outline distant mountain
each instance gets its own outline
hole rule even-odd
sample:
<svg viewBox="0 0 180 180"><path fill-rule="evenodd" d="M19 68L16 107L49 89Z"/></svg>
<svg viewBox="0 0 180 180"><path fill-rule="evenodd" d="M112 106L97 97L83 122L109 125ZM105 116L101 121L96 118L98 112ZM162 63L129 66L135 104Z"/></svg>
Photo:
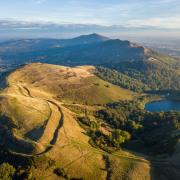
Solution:
<svg viewBox="0 0 180 180"><path fill-rule="evenodd" d="M87 35L83 35L75 38L69 39L27 39L11 41L1 42L0 45L0 53L17 53L37 51L63 47L74 46L81 45L85 45L94 43L103 42L107 40L109 40L109 38L94 33L94 34Z"/></svg>
<svg viewBox="0 0 180 180"><path fill-rule="evenodd" d="M99 35L95 33L88 35L84 35L71 39L60 40L60 43L63 47L68 46L83 45L95 43L102 42L109 40L109 38Z"/></svg>
<svg viewBox="0 0 180 180"><path fill-rule="evenodd" d="M65 54L64 58L69 62L81 64L96 64L109 63L113 63L123 61L135 60L140 59L145 59L145 57L144 48L140 46L134 46L128 41L122 41L118 39L114 39L116 40L110 40L103 42L89 45L85 46L80 46L73 49L69 52L69 48L64 50L62 53Z"/></svg>
<svg viewBox="0 0 180 180"><path fill-rule="evenodd" d="M4 59L12 61L15 60L19 62L26 62L28 58L34 61L45 61L49 63L58 64L71 64L69 65L94 64L92 65L111 62L112 63L123 61L142 60L146 59L145 48L134 44L128 41L122 41L118 39L113 40L96 34L92 34L87 36L81 36L73 39L59 40L50 40L46 39L40 40L23 40L5 43L2 43L0 46L2 57L4 54Z"/></svg>
<svg viewBox="0 0 180 180"><path fill-rule="evenodd" d="M124 41L117 39L109 39L100 35L96 34L90 34L77 37L78 38L60 40L48 39L27 40L23 40L5 43L1 43L0 47L1 51L0 56L1 62L6 63L11 63L20 64L32 62L43 62L53 64L68 65L72 66L77 65L91 65L102 66L114 69L134 79L138 80L139 84L143 83L142 87L148 86L150 90L172 90L170 89L179 90L180 88L180 63L179 59L176 59L169 56L160 54L152 50L136 44L132 43L129 41ZM5 50L3 53L3 48Z"/></svg>

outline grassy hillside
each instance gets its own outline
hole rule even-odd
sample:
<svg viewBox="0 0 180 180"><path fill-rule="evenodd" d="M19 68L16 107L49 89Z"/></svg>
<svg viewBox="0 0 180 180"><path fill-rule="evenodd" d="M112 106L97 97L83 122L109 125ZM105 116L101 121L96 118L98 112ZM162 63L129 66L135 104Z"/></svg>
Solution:
<svg viewBox="0 0 180 180"><path fill-rule="evenodd" d="M132 100L139 95L138 94L111 84L101 79L95 75L95 67L91 66L69 67L37 63L33 63L25 66L11 73L7 78L8 87L0 92L0 140L2 149L0 152L1 162L8 162L16 167L16 174L19 178L26 177L40 179L85 179L89 180L94 179L118 179L149 180L153 178L158 179L162 177L169 179L169 175L165 174L166 167L170 167L172 162L167 159L158 161L149 156L132 152L122 149L124 146L118 144L125 141L117 128L123 127L125 131L126 124L129 123L129 128L136 128L134 135L142 127L138 110L133 117L131 113L134 111ZM106 103L117 105L112 102L119 101L126 104L120 103L120 108L124 109L123 112L116 110L108 111L108 119L106 119L99 113L97 117L97 112L106 112L108 110ZM169 174L176 172L176 176L179 177L176 167L172 167ZM123 131L124 135L129 139L131 135L127 132ZM157 170L165 165L167 166L160 171ZM174 155L174 159L178 154L178 144L177 151ZM131 120L138 121L132 125ZM146 113L142 112L142 118Z"/></svg>
<svg viewBox="0 0 180 180"><path fill-rule="evenodd" d="M72 68L45 64L31 64L17 70L9 75L7 79L8 87L1 92L0 110L1 110L0 126L1 144L11 152L8 156L11 157L9 162L16 166L22 165L21 172L17 175L20 176L22 172L32 175L38 179L56 179L63 178L106 179L114 175L110 175L109 168L111 162L105 157L107 153L98 148L92 147L89 143L89 137L84 129L81 127L76 119L79 114L67 108L69 106L85 107L83 98L80 94L85 91L84 94L95 92L85 97L85 102L90 102L89 108L93 111L99 108L91 105L91 103L104 103L115 100L122 99L133 99L134 93L115 86L100 79L93 74L94 68L89 66ZM114 154L109 154L109 158L117 159L130 158L135 161L137 161L137 165L134 165L134 171L138 170L138 166L145 162L149 167L149 163L142 158L127 152L121 151ZM72 104L72 94L66 93L63 98L57 97L63 91L58 87L67 86L65 91L71 90L71 93L76 93L77 84L84 89L79 91L79 95L77 94L79 104ZM15 156L20 160L25 157L29 163L30 169L26 169L22 164L18 164L18 161L12 161ZM99 85L84 86L92 83L99 83ZM116 173L124 173L116 169ZM93 100L89 101L90 96ZM55 87L51 87L53 83ZM4 152L1 151L0 156ZM149 174L148 170L145 174ZM109 96L110 93L114 95Z"/></svg>
<svg viewBox="0 0 180 180"><path fill-rule="evenodd" d="M115 84L125 85L126 84L127 86L127 82L132 81L132 86L134 85L133 84L137 84L133 91L137 91L138 89L142 91L147 90L180 90L180 71L179 60L177 60L167 56L159 55L155 54L154 56L152 53L148 60L144 61L138 61L122 62L109 64L105 64L101 65L110 69L101 69L100 73L100 77L103 76L105 77L103 79L107 80L108 76L102 75L106 72L110 73L108 74L110 75L115 73L112 71L116 70L116 77L114 78ZM123 82L122 80L124 80L127 79L128 81ZM131 86L127 88L133 90ZM124 76L129 76L127 77L122 77L121 73ZM110 82L112 82L112 78L111 76ZM117 82L117 81L121 81L121 83ZM120 78L117 77L119 76Z"/></svg>
<svg viewBox="0 0 180 180"><path fill-rule="evenodd" d="M17 82L21 82L28 85L30 87L52 94L56 98L62 101L77 103L98 104L106 104L104 103L120 100L125 100L132 99L135 94L130 91L126 90L102 80L93 73L95 69L94 67L88 66L71 68L67 67L36 63L38 64L31 64L26 66L22 69L20 69L14 73L11 74L8 79L9 83Z"/></svg>

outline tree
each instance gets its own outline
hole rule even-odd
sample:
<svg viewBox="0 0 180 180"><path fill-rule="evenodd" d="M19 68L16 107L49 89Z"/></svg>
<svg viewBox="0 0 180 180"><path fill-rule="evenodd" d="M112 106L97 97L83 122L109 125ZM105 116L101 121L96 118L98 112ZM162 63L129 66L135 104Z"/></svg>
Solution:
<svg viewBox="0 0 180 180"><path fill-rule="evenodd" d="M119 148L121 144L125 143L125 142L130 140L131 139L131 135L126 131L123 131L118 129L116 130L112 133L112 135L110 139L112 140L112 141L114 145L114 146Z"/></svg>

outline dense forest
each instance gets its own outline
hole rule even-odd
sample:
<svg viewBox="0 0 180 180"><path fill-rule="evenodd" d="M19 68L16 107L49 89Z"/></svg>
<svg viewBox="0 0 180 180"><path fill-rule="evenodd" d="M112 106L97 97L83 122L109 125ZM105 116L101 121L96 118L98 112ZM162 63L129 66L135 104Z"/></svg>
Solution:
<svg viewBox="0 0 180 180"><path fill-rule="evenodd" d="M96 67L97 71L96 70L96 75L103 79L103 80L107 81L111 83L127 89L129 89L136 92L142 92L150 90L150 88L146 85L140 81L135 79L136 78L131 78L131 77L127 75L112 69L107 68L100 66Z"/></svg>
<svg viewBox="0 0 180 180"><path fill-rule="evenodd" d="M103 66L108 68L110 69L106 69L98 68L100 70L99 75L103 78L108 80L108 78L111 74L113 75L114 74L114 70L117 70L116 75L118 74L118 77L117 75L113 81L117 81L116 78L117 77L118 81L119 81L119 77L122 85L123 85L123 79L125 79L125 77L120 77L122 76L117 73L123 74L129 76L127 77L137 80L132 84L136 83L138 86L140 90L147 90L148 88L152 90L180 90L180 83L179 66L176 62L172 61L172 62L167 63L163 61L160 61L152 59L148 61L135 61L107 64L103 64ZM133 90L137 91L137 87ZM132 91L132 87L129 86L129 87Z"/></svg>
<svg viewBox="0 0 180 180"><path fill-rule="evenodd" d="M142 101L138 100L134 100L132 101L124 101L115 103L107 104L105 109L99 110L95 112L95 117L101 121L106 123L105 127L108 128L108 126L112 129L112 133L108 135L103 134L100 130L97 122L93 121L87 116L78 118L78 120L82 126L86 129L87 133L91 138L90 143L95 146L97 146L109 152L113 151L120 148L126 148L149 154L157 155L162 154L169 154L173 153L175 144L176 144L180 136L179 132L180 128L180 112L162 112L154 113L146 111L142 107Z"/></svg>

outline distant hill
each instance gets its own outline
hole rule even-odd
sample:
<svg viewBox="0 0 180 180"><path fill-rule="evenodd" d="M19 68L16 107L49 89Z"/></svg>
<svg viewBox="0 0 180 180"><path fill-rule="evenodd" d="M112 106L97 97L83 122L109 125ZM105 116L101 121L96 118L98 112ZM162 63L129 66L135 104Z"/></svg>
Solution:
<svg viewBox="0 0 180 180"><path fill-rule="evenodd" d="M60 40L60 43L63 47L68 46L82 45L91 44L95 43L102 42L109 40L110 39L106 37L95 33L88 35L82 35L78 37L72 39L68 39Z"/></svg>
<svg viewBox="0 0 180 180"><path fill-rule="evenodd" d="M87 35L83 35L75 38L69 39L26 39L10 41L1 42L0 45L0 53L15 53L20 52L18 53L27 52L38 51L43 50L57 48L70 46L83 45L101 42L103 42L109 39L109 38L94 33L94 34Z"/></svg>
<svg viewBox="0 0 180 180"><path fill-rule="evenodd" d="M60 64L64 63L65 64L69 63L70 64L98 64L110 62L128 61L130 60L145 59L144 48L133 44L128 41L122 41L117 39L113 40L109 40L108 38L95 34L85 36L81 36L73 39L61 40L50 40L46 39L38 40L22 40L0 44L0 51L2 51L2 55L5 60L10 61L26 62L28 58L32 61L37 61L41 59L42 61L46 61L50 63Z"/></svg>
<svg viewBox="0 0 180 180"><path fill-rule="evenodd" d="M42 39L32 40L26 40L14 41L0 44L0 54L1 62L6 63L11 63L20 64L32 62L41 62L62 65L68 65L72 66L83 65L93 65L106 67L117 71L138 81L141 87L148 87L142 89L157 90L180 90L180 60L166 55L160 54L152 50L139 45L128 41L124 41L117 39L110 39L97 34L86 35L80 36L76 38L63 40Z"/></svg>
<svg viewBox="0 0 180 180"><path fill-rule="evenodd" d="M97 64L108 63L112 63L124 61L129 61L141 59L145 59L144 48L139 46L137 47L132 46L132 44L128 41L123 41L116 39L118 40L109 40L104 42L92 44L83 46L69 47L62 49L58 51L57 49L51 52L46 52L49 54L46 58L55 63L61 63L59 62L74 64L93 64L93 65ZM44 55L46 54L41 54Z"/></svg>

